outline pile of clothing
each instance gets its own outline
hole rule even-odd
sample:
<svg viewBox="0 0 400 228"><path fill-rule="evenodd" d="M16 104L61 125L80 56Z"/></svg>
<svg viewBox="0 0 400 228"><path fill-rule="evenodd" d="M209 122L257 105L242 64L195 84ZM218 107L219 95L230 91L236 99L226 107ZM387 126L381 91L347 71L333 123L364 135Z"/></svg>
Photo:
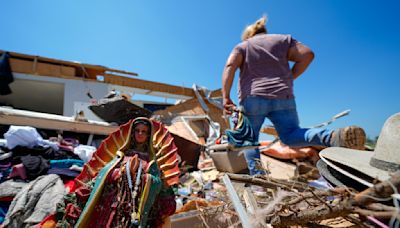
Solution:
<svg viewBox="0 0 400 228"><path fill-rule="evenodd" d="M34 225L39 223L48 215L55 212L56 206L63 198L66 193L69 186L73 184L73 179L79 175L85 162L89 160L96 148L79 144L78 140L74 139L59 139L57 138L49 140L43 139L35 128L27 126L10 126L9 130L4 134L4 139L0 139L0 224L4 227L24 227Z"/></svg>

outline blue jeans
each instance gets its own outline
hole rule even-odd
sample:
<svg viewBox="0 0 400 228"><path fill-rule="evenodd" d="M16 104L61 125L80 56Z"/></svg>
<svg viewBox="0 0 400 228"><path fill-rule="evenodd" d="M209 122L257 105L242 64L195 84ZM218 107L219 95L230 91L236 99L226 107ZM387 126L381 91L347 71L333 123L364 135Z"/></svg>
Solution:
<svg viewBox="0 0 400 228"><path fill-rule="evenodd" d="M244 113L249 119L258 140L259 136L259 133L265 118L268 118L274 126L278 134L281 141L285 144L291 147L301 147L318 145L325 146L330 146L329 140L333 130L318 128L300 128L298 116L294 99L271 99L255 96L249 96L243 100L240 104L244 109ZM261 170L256 169L256 163L255 159L260 159L260 151L257 149L244 150L244 153L250 174L251 175L262 174Z"/></svg>

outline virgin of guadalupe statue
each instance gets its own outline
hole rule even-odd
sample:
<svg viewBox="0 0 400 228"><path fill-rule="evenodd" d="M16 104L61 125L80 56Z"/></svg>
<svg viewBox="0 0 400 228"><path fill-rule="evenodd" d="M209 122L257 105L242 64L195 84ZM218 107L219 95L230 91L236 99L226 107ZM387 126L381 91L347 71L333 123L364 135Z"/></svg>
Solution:
<svg viewBox="0 0 400 228"><path fill-rule="evenodd" d="M75 180L75 186L67 196L63 204L59 205L57 217L58 221L57 226L64 227L161 227L165 219L174 213L176 207L173 187L179 183L179 174L177 149L173 142L173 138L161 123L145 118L136 118L121 127L104 140L89 162L85 164L83 171Z"/></svg>

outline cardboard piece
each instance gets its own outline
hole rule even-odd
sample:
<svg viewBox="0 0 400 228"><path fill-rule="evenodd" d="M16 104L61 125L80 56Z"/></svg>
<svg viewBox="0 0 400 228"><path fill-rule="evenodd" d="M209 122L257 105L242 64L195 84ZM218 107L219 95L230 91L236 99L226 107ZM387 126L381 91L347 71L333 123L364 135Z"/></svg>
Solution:
<svg viewBox="0 0 400 228"><path fill-rule="evenodd" d="M243 171L247 169L247 164L245 160L244 155L241 151L216 151L210 153L210 156L213 160L214 164L218 171L225 172L234 173L238 173Z"/></svg>
<svg viewBox="0 0 400 228"><path fill-rule="evenodd" d="M269 177L270 176L273 178L286 180L291 178L295 176L296 171L296 167L294 164L286 163L288 162L283 162L265 155L261 154L261 161L263 165L266 169L270 171Z"/></svg>

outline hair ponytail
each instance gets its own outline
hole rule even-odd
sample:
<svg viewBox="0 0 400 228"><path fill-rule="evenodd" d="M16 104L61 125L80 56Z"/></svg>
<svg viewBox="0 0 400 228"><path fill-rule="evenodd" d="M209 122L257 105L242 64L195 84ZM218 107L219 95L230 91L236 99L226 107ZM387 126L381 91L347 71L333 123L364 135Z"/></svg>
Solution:
<svg viewBox="0 0 400 228"><path fill-rule="evenodd" d="M263 33L267 33L266 25L267 19L268 18L264 15L262 18L258 19L255 23L250 25L246 27L242 34L242 41L246 40L256 35L257 34Z"/></svg>

